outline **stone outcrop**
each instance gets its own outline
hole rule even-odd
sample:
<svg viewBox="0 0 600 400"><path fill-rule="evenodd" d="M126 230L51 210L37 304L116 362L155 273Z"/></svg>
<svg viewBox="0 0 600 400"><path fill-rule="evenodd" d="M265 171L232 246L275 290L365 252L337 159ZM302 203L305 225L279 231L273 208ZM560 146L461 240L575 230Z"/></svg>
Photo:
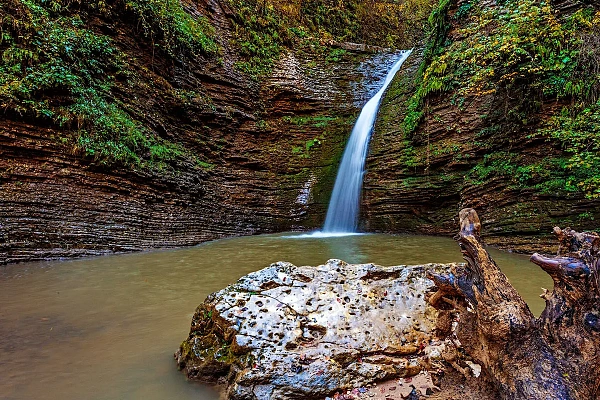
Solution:
<svg viewBox="0 0 600 400"><path fill-rule="evenodd" d="M237 283L211 295L198 307L192 320L190 335L182 344L176 355L178 365L190 379L225 383L228 399L301 399L322 398L340 390L355 388L386 379L414 376L423 368L425 355L436 351L423 351L428 344L436 327L437 313L425 302L425 295L432 287L432 282L425 277L427 273L443 273L456 265L432 264L409 266L382 267L371 264L351 265L339 260L329 260L326 264L315 267L298 267L286 262L280 262L241 278Z"/></svg>
<svg viewBox="0 0 600 400"><path fill-rule="evenodd" d="M115 82L114 101L155 136L185 148L201 162L181 160L166 170L108 166L76 151L65 128L4 110L0 117L0 263L103 254L157 247L185 246L220 237L280 231L314 229L322 224L339 160L357 113L395 57L384 48L332 41L318 51L297 48L283 53L269 76L256 80L235 68L240 55L231 47L233 11L227 2L216 0L185 0L185 9L195 16L204 15L214 26L222 52L219 60L208 58L173 60L158 50L133 22L130 15L95 15L88 28L109 36L130 61L132 80ZM451 102L448 96L431 95L427 100L427 114L410 141L397 128L405 116L406 98L412 94L421 51L414 50L385 96L370 148L365 178L362 229L369 231L452 235L456 211L465 205L483 210L488 243L524 251L545 246L550 238L538 236L557 224L589 229L600 216L598 201L574 194L566 200L562 194L515 188L509 177L499 176L482 183L464 178L491 151L510 150L534 161L563 152L544 140L528 137L533 129L563 106L553 100L540 105L540 112L530 117L527 126L500 130L498 98L488 95ZM574 0L552 2L559 11L566 12L581 2ZM332 48L337 49L335 61L327 59Z"/></svg>

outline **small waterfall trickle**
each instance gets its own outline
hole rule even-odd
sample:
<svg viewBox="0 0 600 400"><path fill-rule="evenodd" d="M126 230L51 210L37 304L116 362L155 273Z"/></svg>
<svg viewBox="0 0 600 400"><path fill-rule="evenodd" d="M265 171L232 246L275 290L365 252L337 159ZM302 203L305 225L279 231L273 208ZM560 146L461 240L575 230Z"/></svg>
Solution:
<svg viewBox="0 0 600 400"><path fill-rule="evenodd" d="M338 172L330 201L326 218L322 231L323 234L345 234L357 232L360 200L365 163L369 141L383 94L405 60L410 55L411 51L404 51L398 60L389 71L381 88L364 106L355 124L348 142L346 146Z"/></svg>

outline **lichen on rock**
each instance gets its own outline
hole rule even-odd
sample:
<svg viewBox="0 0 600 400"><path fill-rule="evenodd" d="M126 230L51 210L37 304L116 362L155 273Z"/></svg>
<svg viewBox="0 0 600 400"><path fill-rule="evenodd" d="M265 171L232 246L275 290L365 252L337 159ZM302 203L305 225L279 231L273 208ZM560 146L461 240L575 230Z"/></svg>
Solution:
<svg viewBox="0 0 600 400"><path fill-rule="evenodd" d="M286 262L279 262L243 277L236 283L211 295L196 310L189 335L175 355L179 367L191 379L225 383L228 399L268 399L317 398L327 396L337 390L363 386L380 380L416 375L422 368L423 347L429 343L435 329L437 312L425 302L426 293L434 286L425 273L437 271L447 271L451 264L383 267L372 264L349 264L335 259L316 267L298 267Z"/></svg>

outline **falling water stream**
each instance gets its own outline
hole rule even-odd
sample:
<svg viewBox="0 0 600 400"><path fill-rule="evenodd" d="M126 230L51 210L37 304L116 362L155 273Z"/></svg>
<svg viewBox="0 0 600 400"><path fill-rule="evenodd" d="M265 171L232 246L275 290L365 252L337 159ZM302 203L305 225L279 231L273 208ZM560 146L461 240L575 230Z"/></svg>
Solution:
<svg viewBox="0 0 600 400"><path fill-rule="evenodd" d="M375 122L383 94L400 68L411 52L410 50L400 53L400 57L389 71L381 88L364 106L355 124L343 155L336 179L324 225L321 234L330 235L353 233L357 231L360 201L365 162L369 141Z"/></svg>

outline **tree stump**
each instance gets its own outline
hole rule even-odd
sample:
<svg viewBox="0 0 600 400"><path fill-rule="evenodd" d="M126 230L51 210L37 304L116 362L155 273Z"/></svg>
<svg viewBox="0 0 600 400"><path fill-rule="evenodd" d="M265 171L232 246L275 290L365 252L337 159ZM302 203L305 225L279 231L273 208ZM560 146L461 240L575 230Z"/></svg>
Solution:
<svg viewBox="0 0 600 400"><path fill-rule="evenodd" d="M483 367L485 376L496 386L503 399L555 399L600 399L600 277L600 236L594 232L579 233L570 229L553 228L560 242L558 256L550 257L535 254L530 258L554 279L554 289L541 295L546 301L545 309L539 318L535 318L524 301L509 282L485 249L480 236L481 224L474 209L463 209L460 213L460 230L457 239L467 265L448 274L430 276L439 290L428 300L437 309L448 309L451 305L460 313L460 321L454 333L468 354Z"/></svg>

